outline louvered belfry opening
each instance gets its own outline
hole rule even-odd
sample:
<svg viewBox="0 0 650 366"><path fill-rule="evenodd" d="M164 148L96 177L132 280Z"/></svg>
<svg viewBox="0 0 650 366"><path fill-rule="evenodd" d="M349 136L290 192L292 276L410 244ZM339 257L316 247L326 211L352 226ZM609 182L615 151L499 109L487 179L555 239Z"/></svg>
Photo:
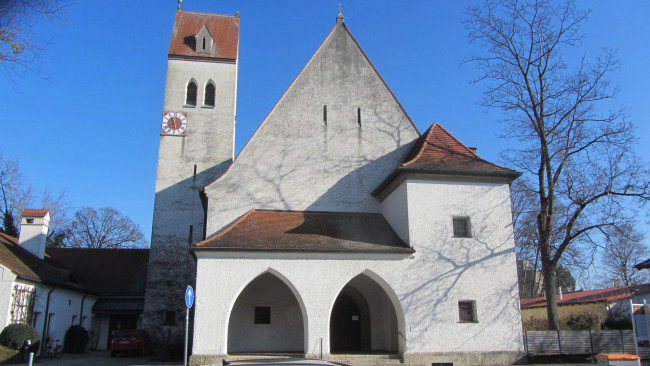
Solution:
<svg viewBox="0 0 650 366"><path fill-rule="evenodd" d="M210 107L214 107L215 105L215 88L214 84L210 83L208 83L205 88L205 96L204 105Z"/></svg>
<svg viewBox="0 0 650 366"><path fill-rule="evenodd" d="M184 104L194 106L196 105L197 97L197 87L196 82L192 81L188 84L187 88L186 99L186 103Z"/></svg>

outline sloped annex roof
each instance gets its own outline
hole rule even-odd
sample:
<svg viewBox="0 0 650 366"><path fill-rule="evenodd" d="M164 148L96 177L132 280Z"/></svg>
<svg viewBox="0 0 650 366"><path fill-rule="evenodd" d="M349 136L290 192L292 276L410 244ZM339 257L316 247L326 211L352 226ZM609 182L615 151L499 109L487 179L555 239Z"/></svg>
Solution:
<svg viewBox="0 0 650 366"><path fill-rule="evenodd" d="M635 265L634 268L637 268L635 269L640 270L650 268L650 259L647 259Z"/></svg>
<svg viewBox="0 0 650 366"><path fill-rule="evenodd" d="M32 282L74 290L88 292L94 292L91 286L78 276L68 269L63 267L52 261L51 257L47 256L42 260L28 252L28 251L18 246L18 239L2 233L0 233L0 263L8 268L17 275L20 279Z"/></svg>
<svg viewBox="0 0 650 366"><path fill-rule="evenodd" d="M590 303L610 303L640 295L650 293L650 285L635 285L637 286L618 287L586 291L571 292L562 294L562 299L558 294L557 301L558 306L583 304ZM546 307L546 301L545 297L537 297L533 298L520 299L520 308L523 309Z"/></svg>
<svg viewBox="0 0 650 366"><path fill-rule="evenodd" d="M81 278L91 286L94 290L102 295L144 295L146 284L150 249L105 249L83 248L47 248L46 253L53 262L72 271L77 276Z"/></svg>
<svg viewBox="0 0 650 366"><path fill-rule="evenodd" d="M416 142L403 163L373 191L373 195L377 195L401 173L410 172L435 174L481 176L502 177L512 181L520 176L520 172L497 165L480 158L476 152L463 144L439 124L435 122Z"/></svg>
<svg viewBox="0 0 650 366"><path fill-rule="evenodd" d="M414 253L394 232L381 214L361 213L313 212L251 210L217 235L196 244L193 250L266 251L346 252L409 253Z"/></svg>
<svg viewBox="0 0 650 366"><path fill-rule="evenodd" d="M181 11L176 14L176 16L168 52L170 56L180 56L236 60L238 52L239 28L239 17L231 15L211 14ZM195 37L205 25L214 40L210 53L200 53L196 52Z"/></svg>

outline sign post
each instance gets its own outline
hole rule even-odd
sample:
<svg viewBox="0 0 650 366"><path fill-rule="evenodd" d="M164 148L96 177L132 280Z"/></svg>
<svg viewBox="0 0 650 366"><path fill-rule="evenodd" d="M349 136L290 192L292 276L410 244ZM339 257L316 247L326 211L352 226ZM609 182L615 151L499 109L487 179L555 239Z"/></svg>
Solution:
<svg viewBox="0 0 650 366"><path fill-rule="evenodd" d="M186 313L185 339L184 356L184 366L187 366L188 352L189 325L189 317L190 309L193 305L195 295L192 286L187 286L185 293L185 303L187 308Z"/></svg>

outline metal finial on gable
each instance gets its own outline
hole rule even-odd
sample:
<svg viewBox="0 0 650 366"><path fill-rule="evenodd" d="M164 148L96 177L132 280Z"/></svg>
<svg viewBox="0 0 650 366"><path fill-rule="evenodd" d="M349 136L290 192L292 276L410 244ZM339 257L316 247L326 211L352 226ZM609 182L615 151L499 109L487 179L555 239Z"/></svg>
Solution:
<svg viewBox="0 0 650 366"><path fill-rule="evenodd" d="M338 24L342 24L344 21L344 17L341 10L343 6L339 0L339 2L337 6L339 7L339 12L336 19L337 23Z"/></svg>
<svg viewBox="0 0 650 366"><path fill-rule="evenodd" d="M178 0L178 3L177 12L180 12L181 10L181 8L182 0Z"/></svg>

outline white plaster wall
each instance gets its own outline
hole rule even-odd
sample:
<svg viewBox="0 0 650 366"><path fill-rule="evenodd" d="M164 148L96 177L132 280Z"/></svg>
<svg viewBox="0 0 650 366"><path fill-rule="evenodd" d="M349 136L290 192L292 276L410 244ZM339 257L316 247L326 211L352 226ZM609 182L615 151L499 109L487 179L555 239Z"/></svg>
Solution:
<svg viewBox="0 0 650 366"><path fill-rule="evenodd" d="M202 188L222 174L233 159L236 108L237 63L169 59L168 65L163 112L187 112L187 136L160 136L159 156L157 169L156 186L147 290L145 302L145 327L155 332L157 327L165 318L164 311L177 311L179 323L183 324L181 313L184 309L183 294L186 286L194 282L195 264L188 250L189 246L203 238L204 224L204 213L199 193ZM202 108L205 86L211 80L215 85L215 108ZM185 107L186 88L190 80L194 80L198 86L196 107ZM161 126L162 112L154 123Z"/></svg>
<svg viewBox="0 0 650 366"><path fill-rule="evenodd" d="M250 352L273 351L279 352L296 351L302 352L304 347L303 336L304 330L301 309L290 290L282 284L281 280L271 275L265 275L256 279L244 290L235 303L231 313L229 327L229 351L234 352L246 351ZM271 306L271 324L254 324L254 314L256 306Z"/></svg>
<svg viewBox="0 0 650 366"><path fill-rule="evenodd" d="M98 337L97 346L97 350L106 350L107 348L109 333L108 331L109 327L109 316L104 314L99 314L93 316L91 329L96 333Z"/></svg>
<svg viewBox="0 0 650 366"><path fill-rule="evenodd" d="M508 184L488 183L431 182L414 180L406 182L408 194L410 244L416 250L413 265L404 268L401 274L404 279L417 278L418 286L406 283L399 284L401 289L411 288L400 297L405 309L407 325L426 330L409 334L408 350L415 351L523 351L510 198ZM476 300L478 323L458 323L458 300ZM470 216L473 238L453 238L452 220L453 216Z"/></svg>
<svg viewBox="0 0 650 366"><path fill-rule="evenodd" d="M409 243L409 222L408 201L406 184L401 184L387 197L381 202L381 213L395 232L405 243Z"/></svg>
<svg viewBox="0 0 650 366"><path fill-rule="evenodd" d="M225 354L227 350L227 330L230 313L234 302L243 289L258 275L270 269L284 278L296 296L307 320L305 353L317 353L320 339L323 338L323 353L329 353L329 318L334 301L344 286L359 274L366 272L383 280L390 287L386 293L393 296L399 330L406 339L400 350L409 353L438 352L519 352L523 351L514 247L512 234L509 189L508 184L405 181L409 210L409 236L416 251L414 255L299 254L197 252L198 266L194 354ZM473 238L452 238L452 220L453 216L470 216ZM459 323L458 300L471 300L476 302L478 319L476 323ZM373 331L372 342L391 342ZM366 294L369 304L377 300Z"/></svg>
<svg viewBox="0 0 650 366"><path fill-rule="evenodd" d="M10 323L11 319L11 306L13 299L13 287L16 279L16 275L12 271L6 267L0 264L0 331L6 327Z"/></svg>
<svg viewBox="0 0 650 366"><path fill-rule="evenodd" d="M280 275L297 296L297 300L304 313L307 325L305 332L306 346L305 353L319 353L319 340L323 338L323 353L329 353L329 319L335 300L345 285L356 276L367 271L373 272L385 280L392 286L401 268L411 262L408 255L376 255L366 254L360 255L322 254L266 254L263 259L256 259L250 254L198 252L198 265L194 343L193 354L225 354L227 350L227 333L229 317L235 301L244 288L259 275L269 270Z"/></svg>
<svg viewBox="0 0 650 366"><path fill-rule="evenodd" d="M369 194L400 162L407 153L412 143L419 135L401 107L344 27L337 26L298 76L263 122L226 173L215 182L205 188L209 198L207 236L214 234L251 209L309 210L316 211L380 212L379 202ZM324 122L323 105L327 105L327 123ZM361 108L361 125L357 120L357 108Z"/></svg>
<svg viewBox="0 0 650 366"><path fill-rule="evenodd" d="M96 295L88 295L85 297L82 314L81 304L85 294L74 291L57 288L51 294L47 314L54 314L53 321L48 325L49 331L47 334L52 340L60 339L59 344L63 344L65 333L71 325L79 325L80 320L83 316L87 317L84 326L89 331L92 308L97 299ZM51 288L37 285L36 302L34 311L40 313L37 322L36 329L42 339L44 327L43 321L46 317L47 296ZM74 324L72 322L73 315L77 317Z"/></svg>

